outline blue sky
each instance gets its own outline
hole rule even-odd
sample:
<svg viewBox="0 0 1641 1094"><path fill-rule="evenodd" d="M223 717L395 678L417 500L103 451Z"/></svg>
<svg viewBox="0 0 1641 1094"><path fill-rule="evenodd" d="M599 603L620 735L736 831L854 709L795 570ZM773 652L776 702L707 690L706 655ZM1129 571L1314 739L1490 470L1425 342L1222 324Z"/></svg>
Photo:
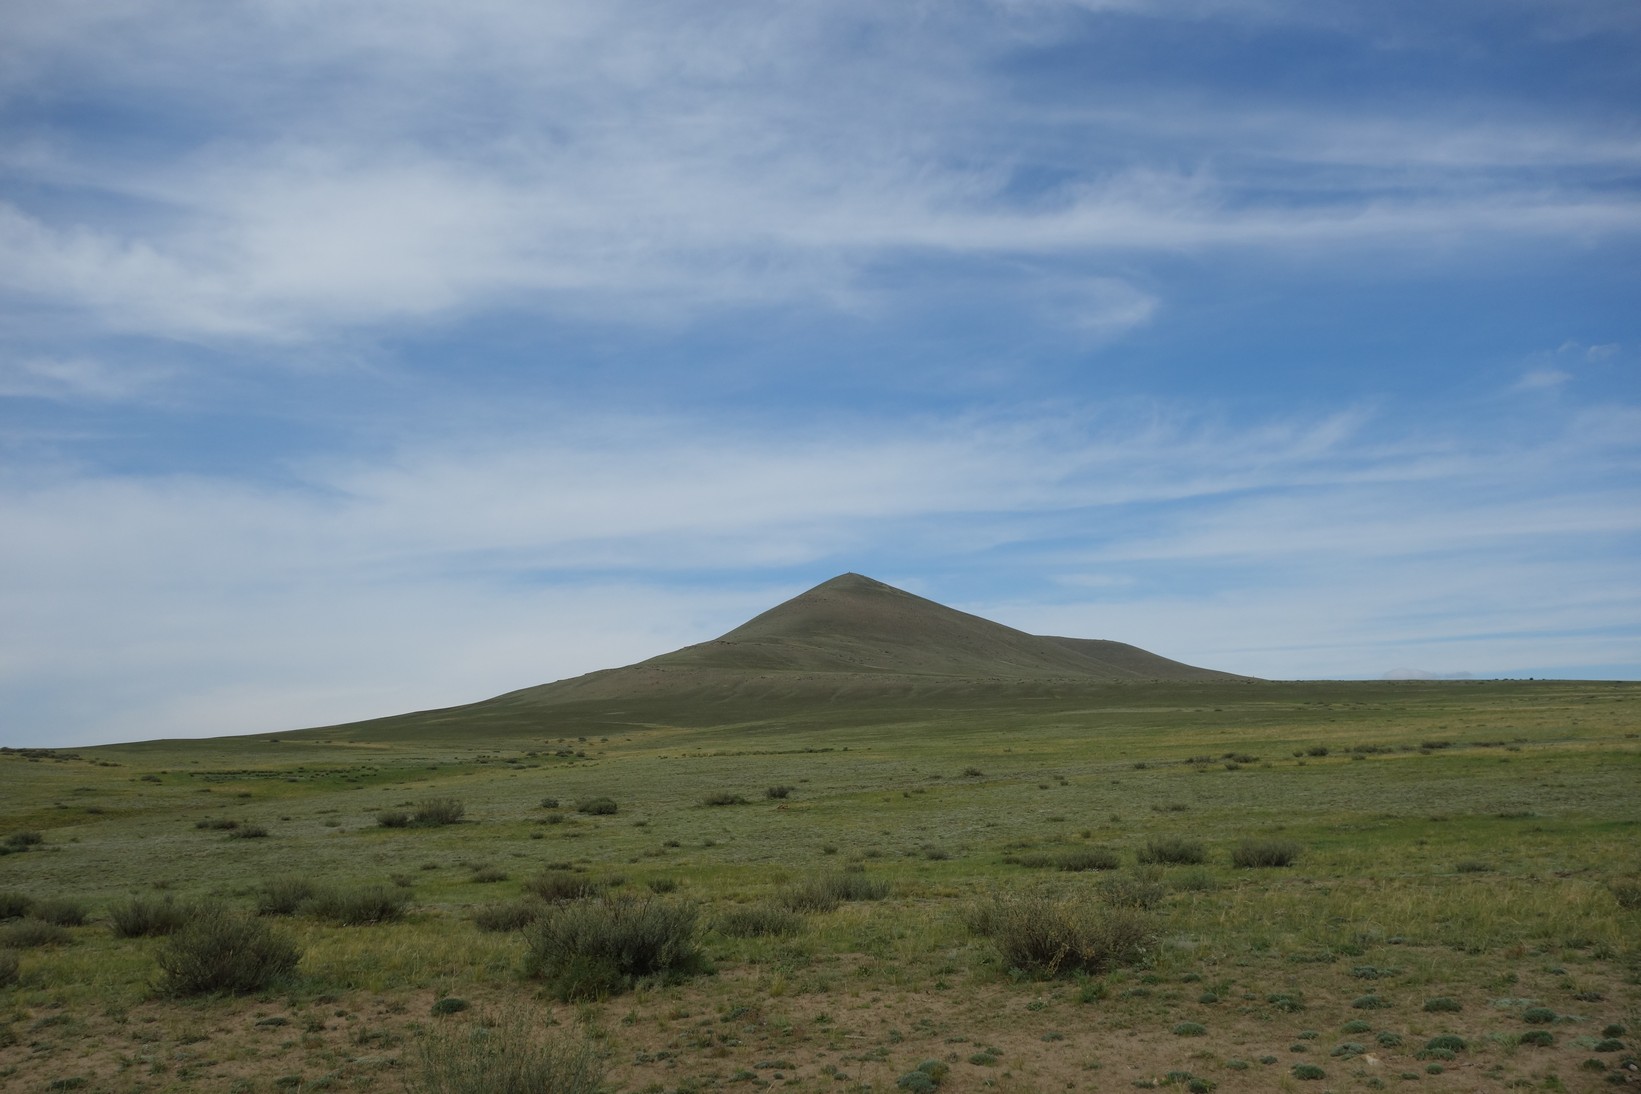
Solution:
<svg viewBox="0 0 1641 1094"><path fill-rule="evenodd" d="M825 578L852 569L1033 632L1117 638L1193 663L1274 678L1449 674L1641 678L1641 8L1629 0L1386 2L1315 0L956 0L941 2L261 0L91 0L9 8L0 54L0 744L62 744L277 730L451 704L643 658L713 636Z"/></svg>

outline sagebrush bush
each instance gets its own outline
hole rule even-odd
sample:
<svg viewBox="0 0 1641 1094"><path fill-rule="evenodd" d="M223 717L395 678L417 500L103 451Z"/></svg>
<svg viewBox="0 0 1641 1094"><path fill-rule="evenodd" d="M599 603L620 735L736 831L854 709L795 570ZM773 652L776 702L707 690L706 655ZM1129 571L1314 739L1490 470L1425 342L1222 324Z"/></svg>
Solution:
<svg viewBox="0 0 1641 1094"><path fill-rule="evenodd" d="M1137 851L1138 861L1143 864L1170 864L1199 865L1206 861L1206 851L1202 842L1179 837L1153 838Z"/></svg>
<svg viewBox="0 0 1641 1094"><path fill-rule="evenodd" d="M316 888L313 883L304 878L296 876L283 876L270 879L264 882L257 899L257 912L262 915L294 915L315 895Z"/></svg>
<svg viewBox="0 0 1641 1094"><path fill-rule="evenodd" d="M496 1022L434 1026L424 1036L419 1047L418 1066L409 1083L415 1094L598 1094L603 1077L596 1053L587 1042L542 1034L526 1016L518 1015Z"/></svg>
<svg viewBox="0 0 1641 1094"><path fill-rule="evenodd" d="M806 924L801 914L774 902L762 902L734 907L721 912L716 918L715 925L720 933L733 937L788 936L801 932Z"/></svg>
<svg viewBox="0 0 1641 1094"><path fill-rule="evenodd" d="M119 938L155 937L169 935L183 927L192 911L186 906L178 904L169 896L159 900L134 896L127 900L110 906L108 910L113 936Z"/></svg>
<svg viewBox="0 0 1641 1094"><path fill-rule="evenodd" d="M452 825L460 822L465 814L465 804L458 799L445 797L429 799L419 802L416 807L412 823L422 826L439 826Z"/></svg>
<svg viewBox="0 0 1641 1094"><path fill-rule="evenodd" d="M794 912L822 912L834 910L841 902L877 900L885 898L890 890L889 882L867 877L864 873L846 871L826 875L789 886L780 893L777 901Z"/></svg>
<svg viewBox="0 0 1641 1094"><path fill-rule="evenodd" d="M554 995L565 1001L592 999L618 993L645 979L672 980L704 971L707 966L696 940L698 914L695 905L656 898L605 897L594 901L578 901L549 907L526 932L527 952L524 965L525 975L543 980Z"/></svg>
<svg viewBox="0 0 1641 1094"><path fill-rule="evenodd" d="M0 949L0 988L8 987L18 983L20 976L20 960L18 954L12 949Z"/></svg>
<svg viewBox="0 0 1641 1094"><path fill-rule="evenodd" d="M20 918L29 914L34 904L33 899L24 893L13 891L0 891L0 920Z"/></svg>
<svg viewBox="0 0 1641 1094"><path fill-rule="evenodd" d="M31 913L34 917L59 926L67 927L84 925L87 918L87 910L81 902L67 898L52 898L36 902Z"/></svg>
<svg viewBox="0 0 1641 1094"><path fill-rule="evenodd" d="M266 922L216 905L201 906L184 926L173 934L157 958L161 974L159 989L168 995L185 996L222 993L243 994L266 989L293 972L302 955L293 941L269 928Z"/></svg>
<svg viewBox="0 0 1641 1094"><path fill-rule="evenodd" d="M14 851L23 851L43 843L44 837L40 832L31 830L24 830L11 833L5 838L4 845Z"/></svg>
<svg viewBox="0 0 1641 1094"><path fill-rule="evenodd" d="M0 948L21 949L59 945L69 942L72 936L63 926L33 917L27 917L9 924L0 931Z"/></svg>
<svg viewBox="0 0 1641 1094"><path fill-rule="evenodd" d="M605 892L609 886L604 880L560 871L547 871L526 880L521 884L524 890L546 902L556 904L593 898Z"/></svg>
<svg viewBox="0 0 1641 1094"><path fill-rule="evenodd" d="M411 816L409 812L402 810L385 810L377 814L377 822L379 826L389 828L401 828L409 826L411 822Z"/></svg>
<svg viewBox="0 0 1641 1094"><path fill-rule="evenodd" d="M342 926L362 926L394 921L402 918L410 902L409 893L378 884L355 889L319 889L300 909L306 913Z"/></svg>
<svg viewBox="0 0 1641 1094"><path fill-rule="evenodd" d="M480 931L499 932L522 930L538 919L545 906L536 901L522 900L511 902L489 904L475 910L472 914L473 923Z"/></svg>
<svg viewBox="0 0 1641 1094"><path fill-rule="evenodd" d="M577 811L587 815L613 815L617 813L619 808L618 804L614 799L607 797L597 797L578 801L576 807Z"/></svg>
<svg viewBox="0 0 1641 1094"><path fill-rule="evenodd" d="M1041 894L1010 895L998 894L972 908L967 922L972 930L992 940L1006 966L1035 975L1051 977L1076 973L1098 974L1109 969L1143 960L1158 935L1154 918L1139 909L1095 906L1069 899L1058 899Z"/></svg>
<svg viewBox="0 0 1641 1094"><path fill-rule="evenodd" d="M794 787L786 785L777 785L766 788L766 797L773 800L784 799L788 798L795 789Z"/></svg>
<svg viewBox="0 0 1641 1094"><path fill-rule="evenodd" d="M1286 840L1260 839L1245 839L1232 850L1231 859L1233 866L1241 868L1277 868L1290 866L1298 859L1301 849L1297 842Z"/></svg>

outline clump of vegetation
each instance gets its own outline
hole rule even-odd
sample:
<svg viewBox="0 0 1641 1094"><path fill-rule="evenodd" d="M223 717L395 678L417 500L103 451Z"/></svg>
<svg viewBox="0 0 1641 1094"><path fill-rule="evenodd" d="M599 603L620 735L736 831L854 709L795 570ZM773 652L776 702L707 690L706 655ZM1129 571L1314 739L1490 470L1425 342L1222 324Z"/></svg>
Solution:
<svg viewBox="0 0 1641 1094"><path fill-rule="evenodd" d="M1231 858L1233 866L1241 868L1276 868L1292 866L1300 854L1300 846L1294 841L1265 839L1261 840L1246 839L1232 849Z"/></svg>
<svg viewBox="0 0 1641 1094"><path fill-rule="evenodd" d="M0 920L4 920L24 917L32 910L34 903L33 899L24 893L13 891L0 891Z"/></svg>
<svg viewBox="0 0 1641 1094"><path fill-rule="evenodd" d="M270 837L270 832L266 827L259 825L246 824L240 825L229 831L228 838L233 839L253 839L266 838Z"/></svg>
<svg viewBox="0 0 1641 1094"><path fill-rule="evenodd" d="M110 906L108 910L113 937L120 938L157 937L172 934L183 926L191 914L191 909L184 905L179 905L169 896L159 900L133 896L129 900Z"/></svg>
<svg viewBox="0 0 1641 1094"><path fill-rule="evenodd" d="M270 929L264 921L231 911L217 904L198 908L186 924L172 935L157 957L161 973L160 990L168 995L189 996L221 993L244 994L266 989L293 972L302 955L295 943Z"/></svg>
<svg viewBox="0 0 1641 1094"><path fill-rule="evenodd" d="M720 933L733 937L789 936L801 932L806 924L803 915L772 901L732 907L718 915L714 925Z"/></svg>
<svg viewBox="0 0 1641 1094"><path fill-rule="evenodd" d="M436 1017L441 1017L463 1012L469 1009L470 1005L465 999L447 996L437 999L430 1008L430 1014Z"/></svg>
<svg viewBox="0 0 1641 1094"><path fill-rule="evenodd" d="M1326 1073L1321 1067L1310 1064L1295 1064L1291 1072L1295 1079L1309 1081L1321 1080L1326 1077Z"/></svg>
<svg viewBox="0 0 1641 1094"><path fill-rule="evenodd" d="M1517 1039L1517 1044L1544 1047L1552 1047L1555 1041L1554 1035L1547 1030L1537 1029L1523 1032Z"/></svg>
<svg viewBox="0 0 1641 1094"><path fill-rule="evenodd" d="M608 883L604 880L562 871L546 871L523 882L522 889L548 903L557 904L597 897L606 891Z"/></svg>
<svg viewBox="0 0 1641 1094"><path fill-rule="evenodd" d="M1456 1053L1467 1050L1468 1045L1464 1038L1453 1034L1443 1034L1426 1041L1425 1052L1444 1052Z"/></svg>
<svg viewBox="0 0 1641 1094"><path fill-rule="evenodd" d="M613 815L617 813L619 808L618 803L612 798L604 796L581 800L577 802L576 808L578 812L588 815Z"/></svg>
<svg viewBox="0 0 1641 1094"><path fill-rule="evenodd" d="M1019 856L1018 861L1028 867L1054 869L1071 872L1116 870L1122 865L1116 852L1101 848L1073 848L1061 851L1036 853Z"/></svg>
<svg viewBox="0 0 1641 1094"><path fill-rule="evenodd" d="M779 800L788 798L794 792L795 788L788 785L775 785L767 788L765 793L767 798L773 800Z"/></svg>
<svg viewBox="0 0 1641 1094"><path fill-rule="evenodd" d="M503 903L496 903L483 906L472 913L472 919L478 930L490 932L504 932L524 929L534 922L542 913L544 906L538 902L525 900Z"/></svg>
<svg viewBox="0 0 1641 1094"><path fill-rule="evenodd" d="M411 822L411 816L409 812L402 810L385 810L377 814L377 822L379 826L387 828L401 828L408 827Z"/></svg>
<svg viewBox="0 0 1641 1094"><path fill-rule="evenodd" d="M710 807L716 807L748 804L748 799L742 795L731 792L715 792L703 798L703 805Z"/></svg>
<svg viewBox="0 0 1641 1094"><path fill-rule="evenodd" d="M587 1042L541 1035L527 1018L516 1016L503 1021L434 1026L423 1036L411 1085L416 1094L537 1094L549 1091L553 1094L598 1094L604 1077L595 1052Z"/></svg>
<svg viewBox="0 0 1641 1094"><path fill-rule="evenodd" d="M900 1076L896 1082L896 1087L914 1094L930 1094L938 1089L949 1071L949 1066L940 1060L930 1059L922 1062L914 1069Z"/></svg>
<svg viewBox="0 0 1641 1094"><path fill-rule="evenodd" d="M465 804L458 799L446 797L427 799L417 804L413 818L413 823L419 826L445 826L460 823L465 814Z"/></svg>
<svg viewBox="0 0 1641 1094"><path fill-rule="evenodd" d="M1199 1023L1186 1021L1178 1023L1171 1029L1176 1036L1204 1036L1207 1032L1206 1027Z"/></svg>
<svg viewBox="0 0 1641 1094"><path fill-rule="evenodd" d="M1541 1006L1528 1007L1523 1013L1523 1020L1531 1024L1549 1024L1555 1022L1558 1016L1555 1011L1550 1008Z"/></svg>
<svg viewBox="0 0 1641 1094"><path fill-rule="evenodd" d="M302 907L302 911L340 926L361 926L396 921L402 918L410 902L409 894L380 884L356 889L319 889Z"/></svg>
<svg viewBox="0 0 1641 1094"><path fill-rule="evenodd" d="M0 930L0 949L27 949L66 944L71 938L70 933L62 926L34 917L28 917L17 921Z"/></svg>
<svg viewBox="0 0 1641 1094"><path fill-rule="evenodd" d="M20 853L28 850L43 843L44 839L43 835L37 831L29 830L23 830L8 834L4 841L0 843L0 854Z"/></svg>
<svg viewBox="0 0 1641 1094"><path fill-rule="evenodd" d="M1633 910L1641 909L1641 877L1613 879L1609 884L1609 890L1622 909Z"/></svg>
<svg viewBox="0 0 1641 1094"><path fill-rule="evenodd" d="M282 876L269 879L264 882L257 899L257 912L261 915L292 915L298 912L304 904L314 896L315 890L313 883L304 878L296 876Z"/></svg>
<svg viewBox="0 0 1641 1094"><path fill-rule="evenodd" d="M20 958L14 949L0 949L0 988L10 987L20 981Z"/></svg>
<svg viewBox="0 0 1641 1094"><path fill-rule="evenodd" d="M1370 994L1355 998L1350 1005L1356 1009L1386 1009L1392 1005L1388 1000L1376 994Z"/></svg>
<svg viewBox="0 0 1641 1094"><path fill-rule="evenodd" d="M1462 1010L1462 1004L1457 1000L1450 997L1433 997L1425 1001L1422 1009L1428 1013L1458 1012Z"/></svg>
<svg viewBox="0 0 1641 1094"><path fill-rule="evenodd" d="M1138 861L1143 864L1168 864L1199 865L1206 861L1206 851L1202 842L1179 837L1163 837L1149 840L1137 853Z"/></svg>
<svg viewBox="0 0 1641 1094"><path fill-rule="evenodd" d="M1161 903L1167 891L1161 880L1161 872L1154 868L1142 868L1132 872L1108 877L1101 881L1099 891L1101 899L1110 906L1152 910Z"/></svg>
<svg viewBox="0 0 1641 1094"><path fill-rule="evenodd" d="M595 901L580 901L549 907L526 932L528 948L524 965L525 975L544 980L552 994L565 1001L600 998L627 990L645 978L669 982L705 971L708 966L696 942L698 912L694 905L651 897L639 898L606 897Z"/></svg>
<svg viewBox="0 0 1641 1094"><path fill-rule="evenodd" d="M779 897L779 902L790 910L800 912L825 912L834 910L841 902L880 900L888 895L890 888L888 881L867 877L864 873L846 871L829 874L785 888Z"/></svg>
<svg viewBox="0 0 1641 1094"><path fill-rule="evenodd" d="M1079 973L1094 974L1142 960L1156 940L1157 928L1152 917L1137 909L1091 906L1086 903L1039 894L1015 895L996 894L970 909L969 929L992 940L1007 967L1046 977Z"/></svg>
<svg viewBox="0 0 1641 1094"><path fill-rule="evenodd" d="M501 882L507 880L509 876L506 871L491 865L485 865L474 868L470 881L475 883L488 884Z"/></svg>
<svg viewBox="0 0 1641 1094"><path fill-rule="evenodd" d="M34 917L48 923L63 927L82 926L87 920L87 910L81 902L67 898L53 898L36 902L31 913Z"/></svg>

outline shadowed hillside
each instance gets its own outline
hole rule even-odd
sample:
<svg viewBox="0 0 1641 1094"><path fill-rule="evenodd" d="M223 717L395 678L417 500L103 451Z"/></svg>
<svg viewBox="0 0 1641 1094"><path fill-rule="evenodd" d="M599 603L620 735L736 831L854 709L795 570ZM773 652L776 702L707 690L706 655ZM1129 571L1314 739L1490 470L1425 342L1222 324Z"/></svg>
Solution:
<svg viewBox="0 0 1641 1094"><path fill-rule="evenodd" d="M973 703L1009 697L1058 694L1114 685L1236 683L1249 678L1183 664L1121 642L1033 635L954 609L852 572L836 577L763 613L721 637L626 666L519 690L479 703L353 724L349 735L390 736L464 726L476 732L532 731L541 717L592 728L606 721L680 724L701 721L763 719L807 705L949 701Z"/></svg>

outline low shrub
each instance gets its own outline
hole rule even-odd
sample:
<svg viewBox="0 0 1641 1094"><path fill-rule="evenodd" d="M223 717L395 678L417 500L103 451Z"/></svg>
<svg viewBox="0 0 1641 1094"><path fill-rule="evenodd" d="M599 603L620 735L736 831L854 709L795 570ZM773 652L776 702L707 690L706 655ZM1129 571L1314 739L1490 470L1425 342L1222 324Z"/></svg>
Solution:
<svg viewBox="0 0 1641 1094"><path fill-rule="evenodd" d="M1467 1050L1468 1045L1464 1038L1453 1034L1443 1034L1428 1040L1425 1045L1425 1052L1439 1052L1443 1051L1455 1053Z"/></svg>
<svg viewBox="0 0 1641 1094"><path fill-rule="evenodd" d="M778 902L794 912L824 912L834 910L841 902L878 900L886 897L890 890L889 882L867 877L864 873L847 871L829 874L790 886L780 893Z"/></svg>
<svg viewBox="0 0 1641 1094"><path fill-rule="evenodd" d="M789 936L801 932L806 924L803 915L772 901L753 904L736 906L718 914L714 925L720 933L733 937Z"/></svg>
<svg viewBox="0 0 1641 1094"><path fill-rule="evenodd" d="M1231 851L1232 866L1243 868L1276 868L1292 866L1300 854L1300 846L1293 841L1281 840L1261 840L1245 839Z"/></svg>
<svg viewBox="0 0 1641 1094"><path fill-rule="evenodd" d="M1291 1073L1295 1079L1307 1081L1321 1080L1326 1077L1325 1070L1318 1066L1309 1064L1298 1064L1293 1066Z"/></svg>
<svg viewBox="0 0 1641 1094"><path fill-rule="evenodd" d="M235 828L228 833L228 838L235 839L256 839L270 837L270 832L266 827L259 825L245 824Z"/></svg>
<svg viewBox="0 0 1641 1094"><path fill-rule="evenodd" d="M384 885L377 884L356 889L320 889L302 907L301 911L340 926L361 926L396 921L402 918L410 902L410 894Z"/></svg>
<svg viewBox="0 0 1641 1094"><path fill-rule="evenodd" d="M291 940L271 930L263 920L233 912L219 905L201 906L183 927L174 933L157 957L161 974L160 991L178 997L221 993L243 994L264 990L290 974L301 959L301 951Z"/></svg>
<svg viewBox="0 0 1641 1094"><path fill-rule="evenodd" d="M610 797L596 797L579 801L576 807L577 811L587 815L613 815L617 813L619 808L618 803Z"/></svg>
<svg viewBox="0 0 1641 1094"><path fill-rule="evenodd" d="M706 962L696 942L697 911L694 905L653 898L605 898L594 901L580 901L549 907L526 932L525 975L544 980L550 992L564 1001L593 999L625 991L644 979L670 981L707 970Z"/></svg>
<svg viewBox="0 0 1641 1094"><path fill-rule="evenodd" d="M87 914L85 906L78 901L66 898L52 898L36 902L31 913L34 917L49 923L64 927L81 926L86 922Z"/></svg>
<svg viewBox="0 0 1641 1094"><path fill-rule="evenodd" d="M546 871L522 882L524 891L549 903L558 904L597 897L609 887L604 880L560 871Z"/></svg>
<svg viewBox="0 0 1641 1094"><path fill-rule="evenodd" d="M0 920L25 917L32 910L34 903L32 898L20 892L12 891L0 891Z"/></svg>
<svg viewBox="0 0 1641 1094"><path fill-rule="evenodd" d="M922 1062L914 1069L900 1076L896 1082L896 1087L914 1094L930 1094L938 1089L949 1071L948 1065L942 1061L931 1059Z"/></svg>
<svg viewBox="0 0 1641 1094"><path fill-rule="evenodd" d="M14 852L23 851L42 844L45 838L39 831L23 830L8 834L4 841L4 846Z"/></svg>
<svg viewBox="0 0 1641 1094"><path fill-rule="evenodd" d="M0 988L9 987L19 982L20 976L20 959L16 951L9 949L0 949ZM6 1043L0 1040L0 1044Z"/></svg>
<svg viewBox="0 0 1641 1094"><path fill-rule="evenodd" d="M1553 1046L1555 1041L1554 1035L1547 1030L1537 1029L1523 1032L1517 1039L1517 1044L1545 1047Z"/></svg>
<svg viewBox="0 0 1641 1094"><path fill-rule="evenodd" d="M678 880L671 877L651 877L644 883L651 892L658 894L664 894L676 891L679 886Z"/></svg>
<svg viewBox="0 0 1641 1094"><path fill-rule="evenodd" d="M10 924L0 930L0 949L27 949L65 944L73 937L64 927L38 918L27 917Z"/></svg>
<svg viewBox="0 0 1641 1094"><path fill-rule="evenodd" d="M501 882L507 880L509 876L506 871L494 866L481 866L474 869L470 880L475 883L488 884Z"/></svg>
<svg viewBox="0 0 1641 1094"><path fill-rule="evenodd" d="M191 913L188 907L178 904L169 896L159 900L134 896L126 901L110 906L108 910L113 936L117 938L155 937L170 935L185 924Z"/></svg>
<svg viewBox="0 0 1641 1094"><path fill-rule="evenodd" d="M795 789L794 787L785 785L776 785L766 789L766 798L774 800L784 799L788 798Z"/></svg>
<svg viewBox="0 0 1641 1094"><path fill-rule="evenodd" d="M1206 861L1206 850L1201 842L1180 837L1151 838L1137 853L1138 861L1143 864L1168 864L1199 865Z"/></svg>
<svg viewBox="0 0 1641 1094"><path fill-rule="evenodd" d="M1171 1029L1175 1036L1204 1036L1207 1032L1206 1027L1199 1023L1186 1021L1178 1023Z"/></svg>
<svg viewBox="0 0 1641 1094"><path fill-rule="evenodd" d="M1462 1011L1462 1004L1457 1000L1450 997L1433 997L1425 1001L1422 1009L1428 1013L1458 1012Z"/></svg>
<svg viewBox="0 0 1641 1094"><path fill-rule="evenodd" d="M1622 909L1633 910L1641 909L1641 878L1622 878L1609 881L1609 890Z"/></svg>
<svg viewBox="0 0 1641 1094"><path fill-rule="evenodd" d="M445 797L428 799L418 803L413 816L413 823L419 826L445 826L460 823L465 813L465 804L458 799Z"/></svg>
<svg viewBox="0 0 1641 1094"><path fill-rule="evenodd" d="M716 792L703 798L702 804L709 807L717 807L748 804L748 799L742 795L730 792Z"/></svg>
<svg viewBox="0 0 1641 1094"><path fill-rule="evenodd" d="M257 899L257 912L261 915L293 915L315 895L315 886L305 878L294 876L283 876L270 879L264 882Z"/></svg>
<svg viewBox="0 0 1641 1094"><path fill-rule="evenodd" d="M1142 868L1131 873L1120 874L1102 879L1099 888L1099 895L1104 902L1114 907L1149 909L1157 907L1165 897L1167 891L1161 880L1161 874L1158 870Z"/></svg>
<svg viewBox="0 0 1641 1094"><path fill-rule="evenodd" d="M1350 1005L1356 1009L1386 1009L1392 1006L1390 1002L1378 994L1370 994L1355 998Z"/></svg>
<svg viewBox="0 0 1641 1094"><path fill-rule="evenodd" d="M1523 1013L1523 1020L1531 1024L1549 1024L1554 1022L1558 1017L1555 1011L1547 1007L1539 1006L1528 1007Z"/></svg>
<svg viewBox="0 0 1641 1094"><path fill-rule="evenodd" d="M377 822L379 826L387 828L401 828L408 827L411 822L411 816L409 812L402 810L385 810L377 814Z"/></svg>
<svg viewBox="0 0 1641 1094"><path fill-rule="evenodd" d="M1122 865L1116 852L1101 848L1074 848L1055 852L1042 852L1019 855L1020 864L1028 867L1054 869L1071 872L1116 870Z"/></svg>
<svg viewBox="0 0 1641 1094"><path fill-rule="evenodd" d="M488 904L475 910L472 914L473 923L480 931L497 932L521 930L533 923L542 913L544 906L538 902L524 900L512 902Z"/></svg>
<svg viewBox="0 0 1641 1094"><path fill-rule="evenodd" d="M421 1040L410 1088L417 1094L596 1094L602 1088L603 1072L596 1053L587 1042L542 1034L529 1019L519 1014L497 1022L441 1024L430 1029Z"/></svg>
<svg viewBox="0 0 1641 1094"><path fill-rule="evenodd" d="M1013 895L997 894L975 906L969 916L970 929L993 940L1006 966L1036 975L1051 977L1076 973L1097 974L1116 966L1135 963L1142 960L1156 940L1157 928L1152 917L1137 909L1093 906L1071 900L1056 899L1042 894Z"/></svg>

